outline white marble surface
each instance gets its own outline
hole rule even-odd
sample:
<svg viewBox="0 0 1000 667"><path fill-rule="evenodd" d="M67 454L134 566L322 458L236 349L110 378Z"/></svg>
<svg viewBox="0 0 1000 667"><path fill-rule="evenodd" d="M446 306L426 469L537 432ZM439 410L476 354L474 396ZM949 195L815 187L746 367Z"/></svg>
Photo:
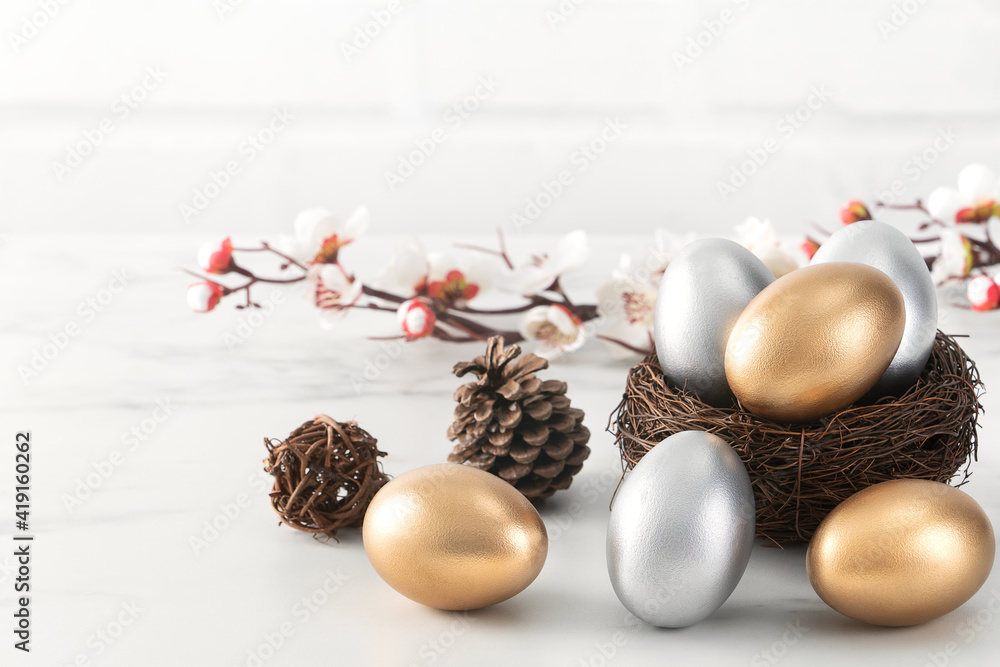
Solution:
<svg viewBox="0 0 1000 667"><path fill-rule="evenodd" d="M194 316L183 305L187 278L175 269L191 263L200 238L11 235L0 246L0 270L5 318L0 326L0 367L4 371L0 467L2 637L2 665L391 665L822 665L978 665L990 663L1000 641L1000 571L963 608L927 625L900 629L869 628L838 615L817 599L804 574L804 549L755 548L747 573L729 601L708 620L685 630L656 630L636 620L618 603L606 575L604 548L608 501L620 470L617 451L603 427L621 392L628 363L612 361L597 343L548 372L569 382L571 399L588 414L593 454L571 488L540 508L552 539L547 564L535 583L511 601L466 616L440 612L409 602L382 582L366 561L358 531L343 531L340 544L323 544L279 524L268 504L261 466L264 436L281 436L319 411L361 423L379 439L390 474L444 459L450 447L444 435L452 413L451 394L460 381L447 373L453 362L474 355L476 347L429 343L410 346L358 394L349 383L381 349L361 336L391 330L391 317L351 316L337 331L322 330L308 307L292 294L250 338L230 351L222 336L235 332L240 313L225 306L209 316ZM26 656L10 647L13 442L17 430L32 430L34 457L33 653ZM944 330L971 335L964 343L990 386L1000 375L999 313L976 314L945 308ZM1000 402L988 393L979 461L967 490L1000 526L1000 460L996 448ZM81 329L38 376L23 384L16 369L71 321ZM118 450L118 464L79 505L68 510L64 498ZM92 320L80 305L101 292L122 267L133 278ZM190 542L229 508L234 518L197 554ZM611 265L611 250L628 244L610 238L597 243ZM160 424L153 421L158 402L173 410ZM276 652L267 649L267 637L287 633ZM144 425L150 433L137 443L125 434ZM569 282L585 293L597 277ZM267 659L257 664L249 654L262 648Z"/></svg>

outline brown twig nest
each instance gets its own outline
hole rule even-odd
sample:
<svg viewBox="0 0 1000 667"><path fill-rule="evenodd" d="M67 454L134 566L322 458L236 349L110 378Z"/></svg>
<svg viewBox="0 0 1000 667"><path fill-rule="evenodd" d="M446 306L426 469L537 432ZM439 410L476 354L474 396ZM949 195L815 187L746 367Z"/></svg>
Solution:
<svg viewBox="0 0 1000 667"><path fill-rule="evenodd" d="M938 332L928 365L915 385L899 399L886 398L869 405L855 405L831 416L803 424L785 425L768 421L737 408L716 408L703 403L694 395L666 384L655 351L630 370L623 399L611 416L608 430L614 434L626 469L630 469L656 444L678 431L697 430L714 433L731 444L746 464L754 491L757 508L757 536L779 545L808 540L824 517L839 503L863 488L890 479L915 478L948 482L965 466L956 487L965 483L978 446L977 420L982 409L979 399L984 388L975 365L951 336Z"/></svg>
<svg viewBox="0 0 1000 667"><path fill-rule="evenodd" d="M334 538L340 528L361 526L368 506L375 493L389 480L377 459L387 453L378 450L376 439L352 421L340 423L325 415L319 415L296 429L285 440L265 439L269 455L265 461L265 470L274 477L274 486L270 495L272 506L284 523L298 530Z"/></svg>

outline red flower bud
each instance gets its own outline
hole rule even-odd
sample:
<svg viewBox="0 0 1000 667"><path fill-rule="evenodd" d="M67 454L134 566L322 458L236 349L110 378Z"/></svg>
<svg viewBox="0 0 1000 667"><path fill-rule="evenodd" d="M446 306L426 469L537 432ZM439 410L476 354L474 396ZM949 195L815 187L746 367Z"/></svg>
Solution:
<svg viewBox="0 0 1000 667"><path fill-rule="evenodd" d="M840 208L840 217L844 225L849 225L861 221L871 219L871 215L865 204L857 200L850 200Z"/></svg>
<svg viewBox="0 0 1000 667"><path fill-rule="evenodd" d="M967 296L973 310L982 312L997 308L1000 303L1000 287L989 275L979 275L969 281L967 288Z"/></svg>

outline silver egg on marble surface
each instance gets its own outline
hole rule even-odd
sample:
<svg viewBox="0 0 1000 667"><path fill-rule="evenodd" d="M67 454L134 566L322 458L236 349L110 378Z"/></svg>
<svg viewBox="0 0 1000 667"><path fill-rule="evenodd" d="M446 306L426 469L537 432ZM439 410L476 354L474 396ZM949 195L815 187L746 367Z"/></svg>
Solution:
<svg viewBox="0 0 1000 667"><path fill-rule="evenodd" d="M717 436L699 431L686 431L672 435L651 449L626 476L614 498L607 535L607 562L612 585L622 604L635 616L658 627L685 627L705 619L724 603L740 581L750 556L755 530L755 504L750 480L743 462L729 444Z"/></svg>
<svg viewBox="0 0 1000 667"><path fill-rule="evenodd" d="M696 241L684 247L669 264L661 280L656 301L654 319L654 338L657 355L666 379L674 386L692 391L704 402L717 407L729 407L734 399L726 378L724 361L726 347L732 326L748 303L775 279L764 263L742 245L726 239L711 238Z"/></svg>
<svg viewBox="0 0 1000 667"><path fill-rule="evenodd" d="M924 369L934 344L938 320L938 305L933 281L925 261L910 239L901 231L889 224L871 220L851 224L833 234L816 252L810 264L852 262L869 265L888 275L896 284L903 296L906 313L903 337L888 368L868 395L874 398L885 396L899 397L912 386Z"/></svg>

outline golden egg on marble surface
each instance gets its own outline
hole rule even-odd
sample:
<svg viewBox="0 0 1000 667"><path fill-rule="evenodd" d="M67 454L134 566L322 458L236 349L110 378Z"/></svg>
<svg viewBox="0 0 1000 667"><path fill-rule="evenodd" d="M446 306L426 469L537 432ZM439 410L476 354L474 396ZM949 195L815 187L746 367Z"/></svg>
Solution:
<svg viewBox="0 0 1000 667"><path fill-rule="evenodd" d="M901 341L905 322L904 297L888 275L870 266L845 261L806 266L780 278L761 291L742 312L729 336L725 357L725 370L728 383L744 408L760 416L779 422L798 422L816 419L847 407L871 389L889 366Z"/></svg>
<svg viewBox="0 0 1000 667"><path fill-rule="evenodd" d="M990 520L978 503L962 491L942 483L925 480L908 479L887 481L864 489L841 503L823 520L810 542L807 552L807 573L813 587L821 599L837 611L856 620L883 626L904 626L926 622L953 611L971 598L987 579L995 557L995 536Z"/></svg>
<svg viewBox="0 0 1000 667"><path fill-rule="evenodd" d="M398 476L383 487L374 497L367 511L363 527L363 540L367 555L377 573L395 590L416 602L442 610L466 610L482 608L505 600L524 590L540 573L547 555L548 539L544 523L533 505L514 487L494 475L465 465L448 463L421 467Z"/></svg>

